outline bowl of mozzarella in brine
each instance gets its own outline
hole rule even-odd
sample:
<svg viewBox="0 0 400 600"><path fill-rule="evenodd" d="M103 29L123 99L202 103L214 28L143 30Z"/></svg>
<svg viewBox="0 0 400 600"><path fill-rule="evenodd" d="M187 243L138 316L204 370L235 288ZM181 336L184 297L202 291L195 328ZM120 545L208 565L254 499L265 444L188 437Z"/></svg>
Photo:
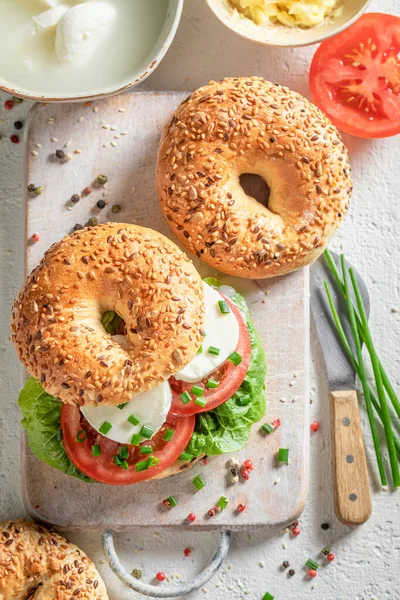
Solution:
<svg viewBox="0 0 400 600"><path fill-rule="evenodd" d="M0 88L14 95L41 101L66 101L97 98L122 91L141 82L155 69L166 53L176 33L183 6L182 0L0 0Z"/></svg>

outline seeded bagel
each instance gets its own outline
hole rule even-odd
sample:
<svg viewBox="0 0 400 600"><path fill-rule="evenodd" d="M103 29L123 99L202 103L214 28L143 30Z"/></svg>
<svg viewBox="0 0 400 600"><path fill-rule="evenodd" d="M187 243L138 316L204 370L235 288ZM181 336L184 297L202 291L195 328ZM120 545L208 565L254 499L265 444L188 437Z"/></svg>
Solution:
<svg viewBox="0 0 400 600"><path fill-rule="evenodd" d="M108 600L105 586L95 566L83 551L55 532L33 523L28 523L22 519L15 522L0 522L0 599L5 600L27 600L35 598L42 600Z"/></svg>
<svg viewBox="0 0 400 600"><path fill-rule="evenodd" d="M172 230L182 244L211 266L227 274L251 278L262 278L285 274L309 263L321 254L346 212L352 188L347 151L337 130L320 110L298 93L255 76L213 81L196 91L179 106L164 130L159 147L157 165L157 187L163 212ZM255 174L261 176L270 188L268 203L266 207L243 191L239 179L242 174Z"/></svg>
<svg viewBox="0 0 400 600"><path fill-rule="evenodd" d="M202 280L191 262L175 244L159 233L136 225L108 223L76 232L53 245L44 256L39 265L29 276L14 304L12 318L12 337L19 357L28 372L40 381L45 390L66 403L79 405L103 403L113 405L129 401L132 396L158 385L193 359L203 339L204 309ZM116 311L125 321L129 348L125 349L113 340L101 324L102 313L109 310Z"/></svg>

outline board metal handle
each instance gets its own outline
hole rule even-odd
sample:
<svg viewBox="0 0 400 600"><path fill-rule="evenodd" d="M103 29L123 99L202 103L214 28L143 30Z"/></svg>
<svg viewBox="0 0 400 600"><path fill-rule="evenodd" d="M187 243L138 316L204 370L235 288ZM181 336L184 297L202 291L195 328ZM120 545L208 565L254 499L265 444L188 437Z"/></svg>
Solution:
<svg viewBox="0 0 400 600"><path fill-rule="evenodd" d="M206 583L215 575L222 565L227 555L229 548L231 533L228 531L221 531L219 538L219 544L215 553L207 567L190 581L180 583L173 586L162 587L142 582L136 579L125 570L119 559L115 549L113 534L110 530L105 530L102 534L102 542L105 555L112 570L117 576L121 580L130 588L135 591L144 595L156 598L173 598L186 595L200 588Z"/></svg>

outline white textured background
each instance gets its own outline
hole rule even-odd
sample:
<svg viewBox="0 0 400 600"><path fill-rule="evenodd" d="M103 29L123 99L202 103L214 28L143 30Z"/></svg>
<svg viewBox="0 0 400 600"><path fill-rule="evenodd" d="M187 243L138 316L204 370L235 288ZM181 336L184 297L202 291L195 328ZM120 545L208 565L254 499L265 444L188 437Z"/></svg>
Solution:
<svg viewBox="0 0 400 600"><path fill-rule="evenodd" d="M295 539L282 532L267 536L262 531L235 535L225 568L205 588L190 596L191 600L206 599L220 600L244 598L260 600L267 590L278 600L294 599L337 600L400 600L400 493L382 492L377 482L375 465L364 409L362 413L373 491L373 514L368 523L355 530L341 525L334 517L331 486L327 389L317 346L312 342L311 418L321 421L321 430L311 438L311 479L308 503L300 521L301 535ZM400 337L400 312L391 311L400 307L399 289L400 259L399 225L400 221L400 137L377 141L359 140L345 136L351 155L355 188L350 212L334 242L336 248L342 246L352 263L356 264L368 283L372 298L371 321L376 345L395 386L400 391L399 357ZM24 512L20 494L19 465L20 418L16 401L22 379L22 373L9 338L9 320L11 304L23 280L24 243L24 192L23 188L24 144L14 145L9 139L14 121L25 118L30 105L26 101L10 112L4 111L2 101L0 111L0 215L0 519L16 518ZM213 17L202 0L186 0L184 12L177 36L166 58L144 86L151 89L192 89L212 78L239 75L260 75L291 87L308 96L308 67L315 48L286 50L264 48L242 40L226 29ZM175 578L188 578L204 566L216 543L216 536L204 533L191 536L190 532L177 535L153 532L118 535L118 547L127 568L142 568L145 581L150 581L158 569ZM108 585L111 600L126 600L140 597L120 584L104 562L98 535L72 534L72 538L95 559ZM311 582L305 577L304 563L310 557L315 559L324 545L331 545L337 557L335 562L319 570L318 577ZM400 14L400 0L381 0L373 3L370 9ZM289 560L296 573L291 579L279 568L283 560ZM193 548L190 558L184 558L183 550L187 545ZM324 533L319 526L324 522L330 523L330 529Z"/></svg>

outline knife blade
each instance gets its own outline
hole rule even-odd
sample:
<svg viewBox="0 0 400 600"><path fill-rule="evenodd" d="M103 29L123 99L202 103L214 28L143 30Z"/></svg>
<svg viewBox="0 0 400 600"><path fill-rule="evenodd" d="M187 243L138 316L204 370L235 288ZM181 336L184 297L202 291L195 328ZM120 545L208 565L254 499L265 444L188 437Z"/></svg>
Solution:
<svg viewBox="0 0 400 600"><path fill-rule="evenodd" d="M325 259L321 257L311 268L311 310L317 336L322 352L327 376L330 395L332 451L333 465L335 512L340 521L348 525L362 524L369 518L371 511L371 500L368 473L358 407L357 393L355 389L356 374L338 336L324 286L324 281L327 281L344 330L354 355L356 354L346 304ZM370 306L368 290L359 273L353 268L368 317ZM341 269L339 256L331 252L340 273ZM352 265L346 264L347 270Z"/></svg>

